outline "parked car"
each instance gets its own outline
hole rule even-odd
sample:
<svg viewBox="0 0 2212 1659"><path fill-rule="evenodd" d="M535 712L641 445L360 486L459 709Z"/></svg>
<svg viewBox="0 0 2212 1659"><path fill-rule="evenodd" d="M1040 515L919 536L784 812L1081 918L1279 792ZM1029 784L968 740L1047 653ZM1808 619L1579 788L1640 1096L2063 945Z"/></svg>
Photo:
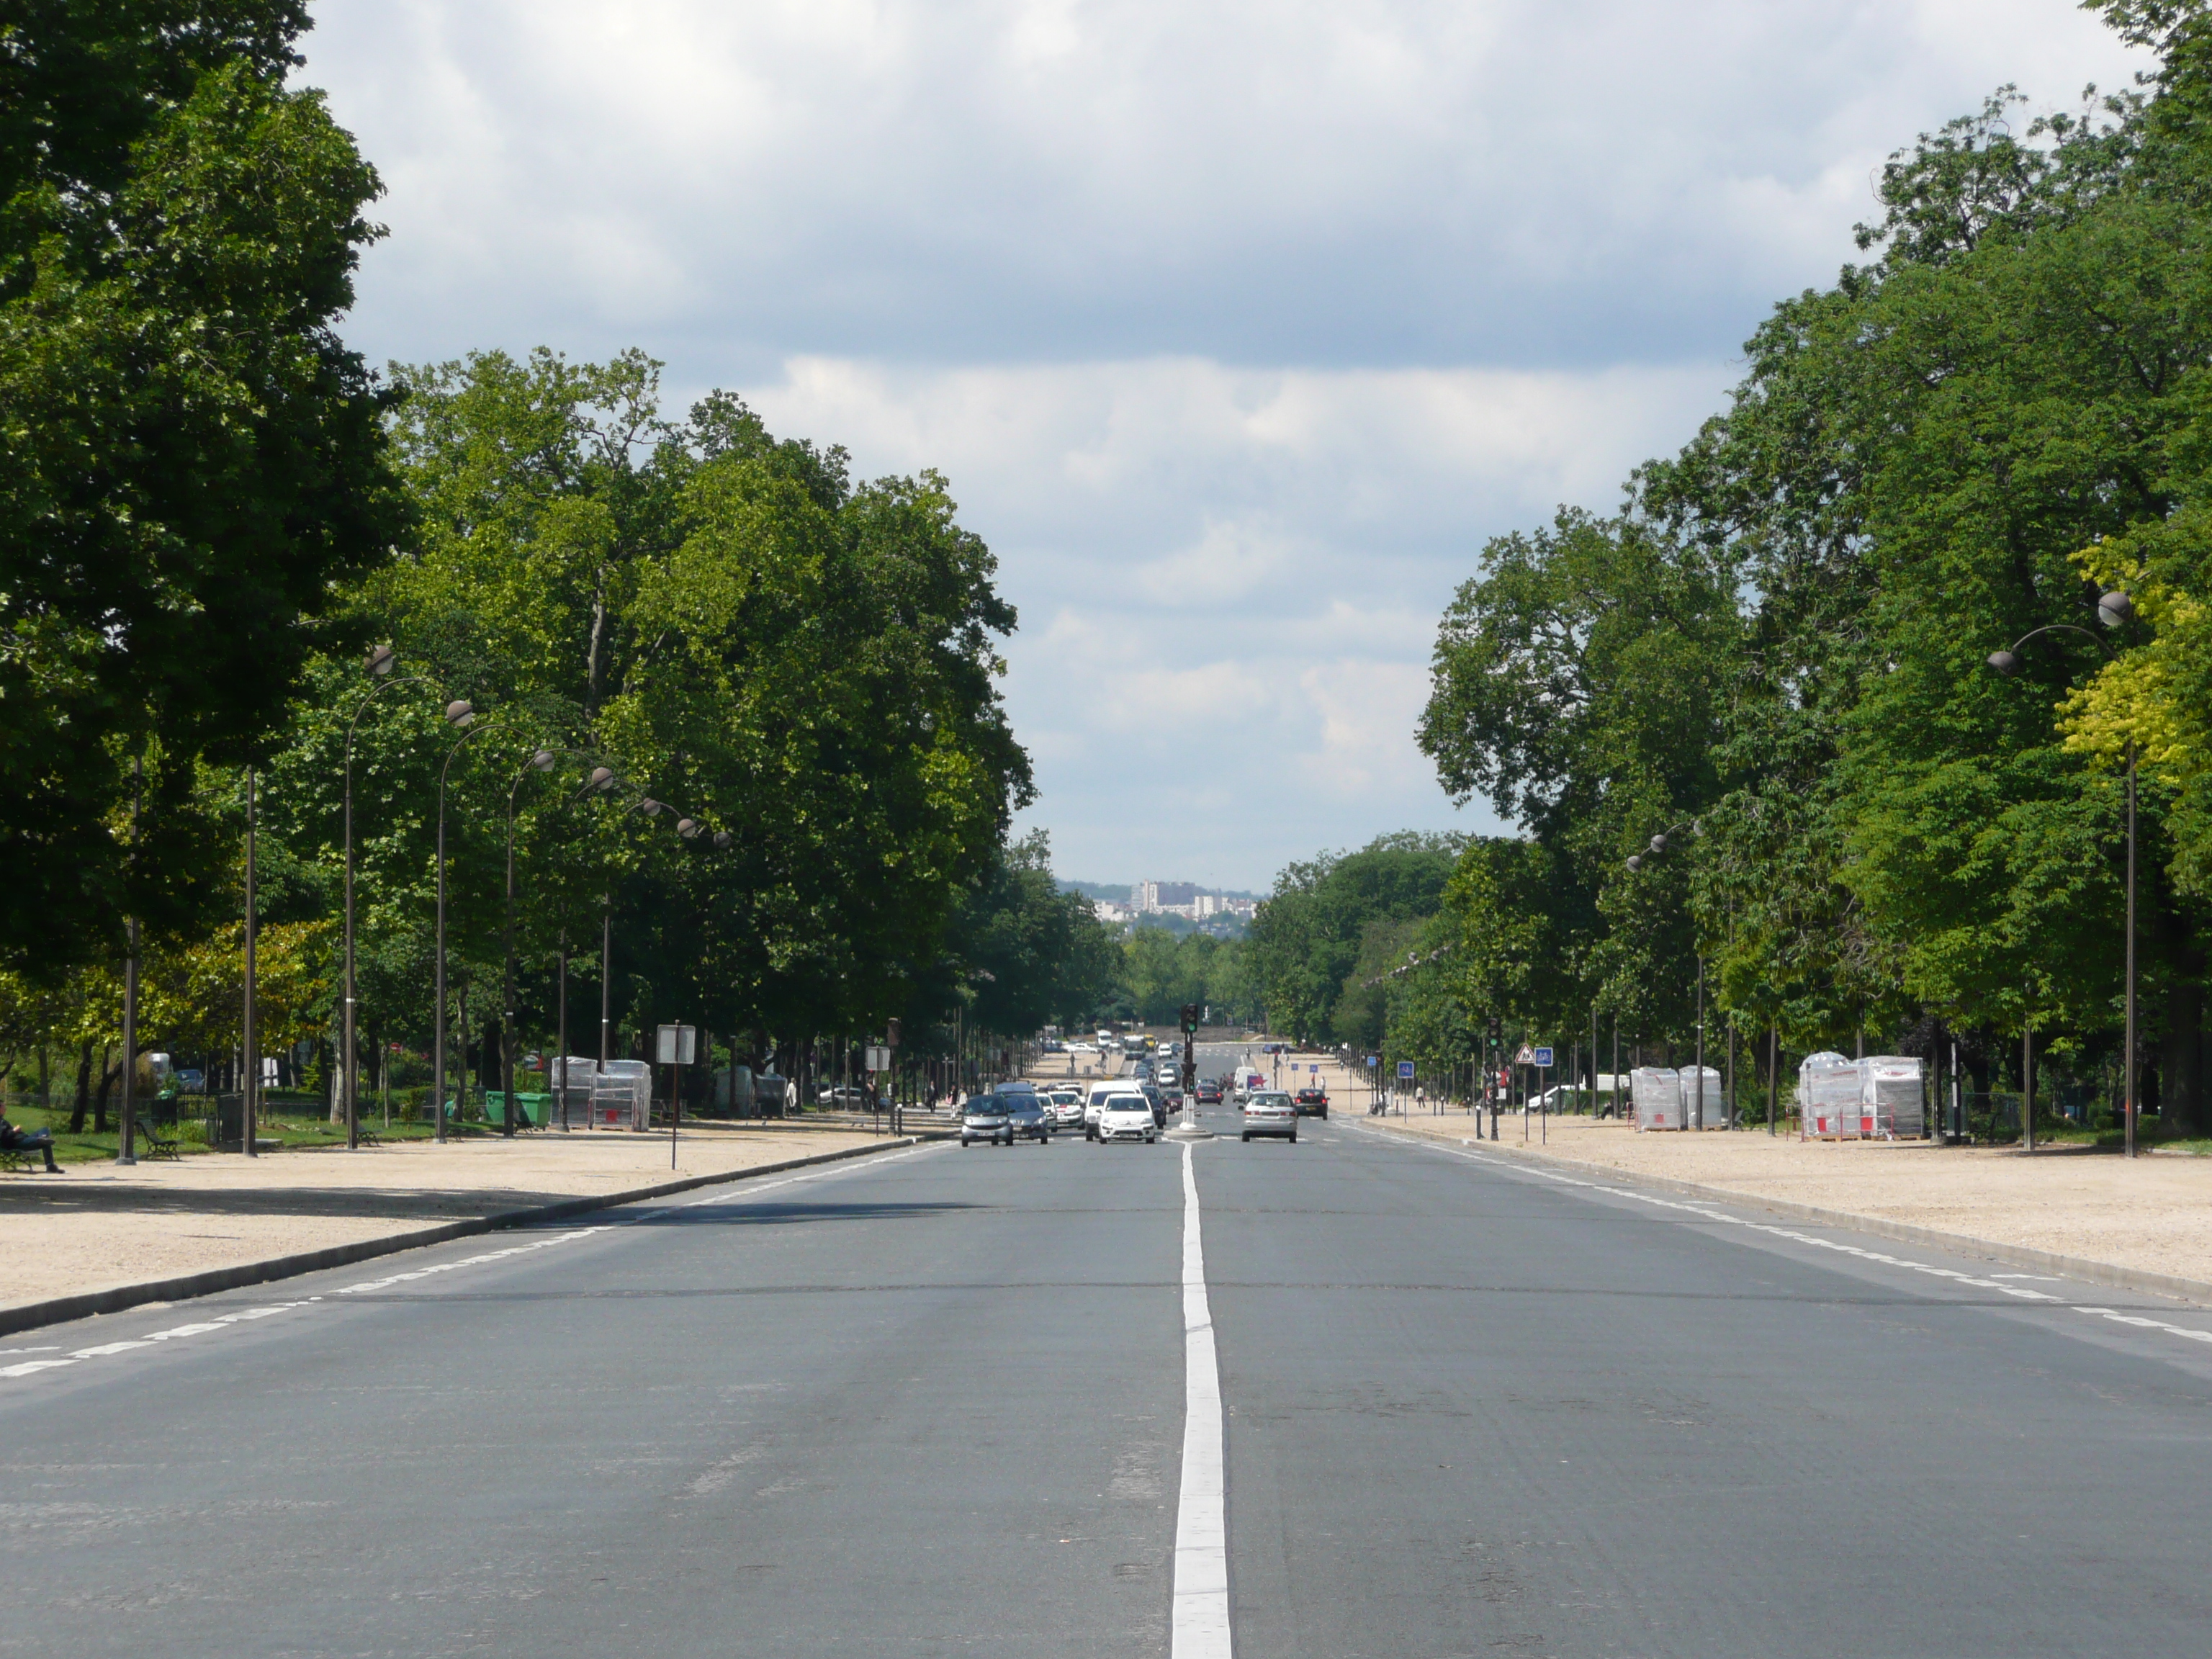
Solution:
<svg viewBox="0 0 2212 1659"><path fill-rule="evenodd" d="M1160 1127L1149 1101L1142 1094L1123 1093L1108 1096L1103 1102L1096 1137L1101 1143L1121 1140L1140 1140L1148 1144L1156 1142Z"/></svg>
<svg viewBox="0 0 2212 1659"><path fill-rule="evenodd" d="M972 1097L963 1106L960 1139L963 1149L979 1140L1012 1146L1015 1132L1010 1117L1013 1097L992 1093Z"/></svg>
<svg viewBox="0 0 2212 1659"><path fill-rule="evenodd" d="M1328 1103L1326 1091L1317 1087L1309 1087L1297 1091L1294 1099L1294 1105L1297 1115L1304 1116L1310 1115L1326 1119L1328 1114Z"/></svg>
<svg viewBox="0 0 2212 1659"><path fill-rule="evenodd" d="M1297 1137L1297 1110L1291 1096L1285 1091L1261 1090L1249 1094L1243 1105L1242 1140L1248 1142L1255 1136L1279 1136L1295 1143Z"/></svg>

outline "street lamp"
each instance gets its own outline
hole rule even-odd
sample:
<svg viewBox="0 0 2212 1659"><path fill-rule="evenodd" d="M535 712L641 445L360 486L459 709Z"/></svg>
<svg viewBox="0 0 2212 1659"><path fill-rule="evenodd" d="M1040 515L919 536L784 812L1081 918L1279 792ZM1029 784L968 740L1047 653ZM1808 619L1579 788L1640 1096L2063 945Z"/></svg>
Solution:
<svg viewBox="0 0 2212 1659"><path fill-rule="evenodd" d="M440 772L436 844L436 921L435 925L433 1107L435 1140L441 1143L447 1139L445 1098L445 1066L447 997L446 896L447 867L445 829L447 783L452 761L469 739L487 727L477 726L477 714L467 700L449 702L443 714L449 726L463 733L449 750Z"/></svg>
<svg viewBox="0 0 2212 1659"><path fill-rule="evenodd" d="M349 1150L358 1149L359 1140L355 1070L356 1007L355 889L351 758L358 722L377 695L394 685L422 683L426 676L392 677L398 660L392 647L386 642L370 650L363 666L374 682L359 702L348 725L344 754L343 828L343 977L341 1036L342 1049L340 1079Z"/></svg>
<svg viewBox="0 0 2212 1659"><path fill-rule="evenodd" d="M2137 994L2136 954L2136 743L2130 730L2126 746L2126 880L2124 963L2124 1141L2126 1158L2136 1156L2136 1069ZM2117 659L2118 653L2107 641L2085 627L2060 622L2039 627L2021 636L2010 648L1994 652L1987 659L1988 665L2002 678L2014 677L2021 665L2021 650L2030 641L2046 633L2068 632L2081 635L2103 652L2108 662ZM2098 619L2106 629L2117 629L2133 620L2135 612L2130 595L2114 589L2102 593L2097 603Z"/></svg>
<svg viewBox="0 0 2212 1659"><path fill-rule="evenodd" d="M507 812L504 941L504 1009L501 1038L502 1085L505 1099L501 1133L510 1139L515 1133L519 1106L515 1091L516 1018L514 920L516 892L514 831L518 793L521 782L532 771L550 772L557 757L551 750L542 749L535 750L515 773L509 789Z"/></svg>
<svg viewBox="0 0 2212 1659"><path fill-rule="evenodd" d="M1701 949L1697 957L1697 974L1694 1066L1697 1087L1694 1128L1702 1132L1705 1094L1705 965ZM1686 826L1693 837L1702 835L1701 824L1695 818L1675 825L1650 836L1647 854L1631 854L1625 862L1631 873L1639 873L1645 866L1648 858L1663 857L1669 848L1670 837Z"/></svg>

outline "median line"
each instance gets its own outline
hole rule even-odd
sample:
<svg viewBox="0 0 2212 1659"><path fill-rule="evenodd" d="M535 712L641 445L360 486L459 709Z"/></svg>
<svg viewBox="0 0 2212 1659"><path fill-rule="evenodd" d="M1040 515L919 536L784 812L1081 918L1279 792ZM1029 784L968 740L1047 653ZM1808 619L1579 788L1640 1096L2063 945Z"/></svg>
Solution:
<svg viewBox="0 0 2212 1659"><path fill-rule="evenodd" d="M1205 1278L1200 1203L1194 1173L1194 1144L1182 1147L1183 1220L1182 1281L1186 1356L1186 1414L1173 1572L1170 1659L1230 1659L1232 1651L1226 1562L1224 1423L1217 1351Z"/></svg>

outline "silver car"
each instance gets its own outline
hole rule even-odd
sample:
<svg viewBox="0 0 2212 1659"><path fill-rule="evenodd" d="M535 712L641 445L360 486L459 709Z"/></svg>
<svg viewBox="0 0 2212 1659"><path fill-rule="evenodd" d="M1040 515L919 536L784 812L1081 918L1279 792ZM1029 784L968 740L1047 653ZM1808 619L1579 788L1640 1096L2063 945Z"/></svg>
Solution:
<svg viewBox="0 0 2212 1659"><path fill-rule="evenodd" d="M1243 1107L1242 1140L1248 1142L1255 1136L1279 1136L1295 1144L1297 1138L1297 1113L1291 1094L1278 1091L1255 1091L1248 1095Z"/></svg>
<svg viewBox="0 0 2212 1659"><path fill-rule="evenodd" d="M979 1140L1012 1146L1015 1133L1011 1116L1012 1102L1006 1096L987 1095L972 1097L964 1106L959 1140L963 1149Z"/></svg>

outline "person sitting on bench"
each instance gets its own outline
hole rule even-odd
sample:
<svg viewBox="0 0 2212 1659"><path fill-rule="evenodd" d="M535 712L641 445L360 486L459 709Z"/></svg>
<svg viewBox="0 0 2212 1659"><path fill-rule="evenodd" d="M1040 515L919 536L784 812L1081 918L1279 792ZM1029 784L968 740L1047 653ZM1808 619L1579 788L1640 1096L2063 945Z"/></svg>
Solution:
<svg viewBox="0 0 2212 1659"><path fill-rule="evenodd" d="M54 1159L52 1137L49 1130L21 1131L0 1115L0 1149L23 1154L43 1152L46 1172L60 1173L61 1170Z"/></svg>

